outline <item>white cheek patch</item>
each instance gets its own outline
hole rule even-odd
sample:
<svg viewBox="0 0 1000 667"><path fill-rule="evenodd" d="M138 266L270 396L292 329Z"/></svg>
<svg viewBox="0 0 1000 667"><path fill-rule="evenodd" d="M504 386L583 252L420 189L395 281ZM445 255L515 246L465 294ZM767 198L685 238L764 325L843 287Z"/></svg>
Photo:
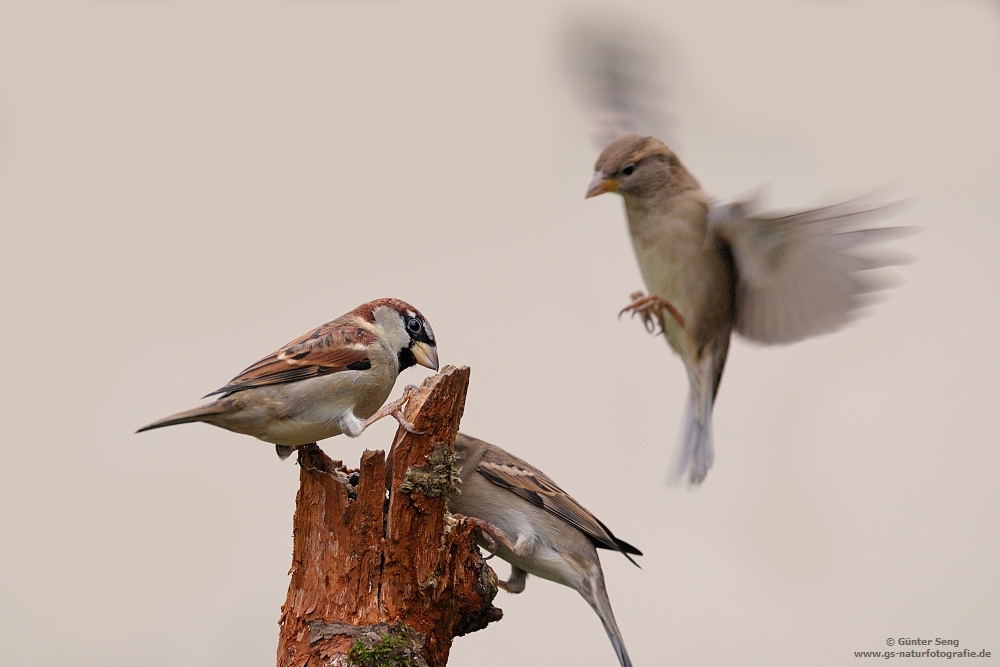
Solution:
<svg viewBox="0 0 1000 667"><path fill-rule="evenodd" d="M394 352L395 352L410 346L410 338L408 333L405 329L402 315L397 311L386 306L380 306L373 311L376 326L380 328L386 340Z"/></svg>

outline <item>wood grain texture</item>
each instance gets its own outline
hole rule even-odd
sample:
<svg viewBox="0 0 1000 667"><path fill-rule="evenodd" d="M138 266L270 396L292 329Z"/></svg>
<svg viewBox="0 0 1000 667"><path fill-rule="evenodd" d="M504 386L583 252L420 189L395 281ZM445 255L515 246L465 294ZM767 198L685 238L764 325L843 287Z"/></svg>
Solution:
<svg viewBox="0 0 1000 667"><path fill-rule="evenodd" d="M453 638L485 627L503 614L491 604L497 590L497 577L478 554L473 525L447 516L447 497L451 484L453 448L468 389L469 369L449 367L427 380L406 406L406 416L422 434L417 435L398 429L387 461L383 451L365 452L355 478L339 461L332 461L315 444L299 448L300 484L296 502L291 580L281 617L277 665L283 667L383 664L445 666Z"/></svg>

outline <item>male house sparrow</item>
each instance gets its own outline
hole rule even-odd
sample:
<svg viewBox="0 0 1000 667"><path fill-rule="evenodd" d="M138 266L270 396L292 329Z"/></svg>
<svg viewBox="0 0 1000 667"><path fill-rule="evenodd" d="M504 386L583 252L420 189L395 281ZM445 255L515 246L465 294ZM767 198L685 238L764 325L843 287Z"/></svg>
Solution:
<svg viewBox="0 0 1000 667"><path fill-rule="evenodd" d="M632 667L612 611L596 548L617 550L635 564L630 554L641 555L639 550L614 536L605 526L538 469L500 448L459 432L455 442L455 466L459 479L457 492L448 497L449 510L485 523L485 533L498 539L484 538L484 545L512 566L510 578L499 585L510 593L522 593L529 573L570 587L579 592L599 616L612 643L622 667Z"/></svg>
<svg viewBox="0 0 1000 667"><path fill-rule="evenodd" d="M628 134L610 143L600 155L586 198L613 191L622 195L636 257L650 296L633 294L634 301L623 310L641 313L648 326L657 321L674 351L680 355L688 372L690 391L677 476L687 473L692 484L702 483L713 462L711 416L733 329L750 340L765 344L788 343L835 330L850 320L854 310L864 304L863 295L879 288L871 276L858 272L891 264L890 259L856 253L868 245L898 235L900 228L865 228L860 226L889 212L891 207L867 207L859 201L793 213L764 215L753 211L754 201L721 204L705 193L667 145L653 137Z"/></svg>
<svg viewBox="0 0 1000 667"><path fill-rule="evenodd" d="M137 432L184 423L201 421L275 444L278 455L284 460L297 447L341 434L356 438L370 424L387 415L393 415L405 428L412 429L399 410L415 389L408 386L401 399L381 407L391 392L399 372L416 364L438 370L438 356L434 336L429 323L415 308L398 299L386 298L366 303L294 340L250 366L224 386L206 396L221 395L212 403L170 416L143 427Z"/></svg>

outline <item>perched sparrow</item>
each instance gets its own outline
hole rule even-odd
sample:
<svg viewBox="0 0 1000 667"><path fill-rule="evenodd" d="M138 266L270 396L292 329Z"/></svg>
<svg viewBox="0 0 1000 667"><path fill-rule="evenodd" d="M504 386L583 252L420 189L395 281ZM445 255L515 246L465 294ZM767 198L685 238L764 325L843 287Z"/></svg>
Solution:
<svg viewBox="0 0 1000 667"><path fill-rule="evenodd" d="M658 323L673 350L680 355L687 369L690 391L677 476L687 473L692 484L702 483L713 462L711 416L733 329L752 341L766 344L789 343L837 329L850 319L855 309L864 304L864 295L879 288L872 275L860 272L894 263L888 258L859 254L867 245L897 236L901 228L863 228L871 219L885 216L892 207L869 207L856 202L787 214L760 215L752 201L721 205L704 192L671 150L657 138L628 134L610 143L600 155L586 197L614 191L623 196L630 233L640 270L650 295L633 294L634 301L623 310L642 314L648 325Z"/></svg>
<svg viewBox="0 0 1000 667"><path fill-rule="evenodd" d="M205 396L221 395L215 402L167 417L142 428L137 432L184 423L201 421L275 444L278 455L284 459L297 447L341 434L356 438L370 423L391 414L408 429L412 428L401 415L400 408L409 397L413 388L408 386L401 399L381 407L391 392L399 372L417 363L437 371L438 359L435 340L429 322L414 308L401 300L386 298L365 303L352 311L292 341L279 350L253 364L223 387Z"/></svg>
<svg viewBox="0 0 1000 667"><path fill-rule="evenodd" d="M570 587L579 592L599 616L612 643L622 667L631 667L630 661L611 609L596 548L618 550L634 564L630 554L641 555L639 550L617 538L598 520L539 470L496 446L460 433L455 441L456 469L459 480L458 491L449 496L449 511L469 517L480 523L484 530L483 545L512 565L510 578L499 585L510 593L523 592L529 573Z"/></svg>

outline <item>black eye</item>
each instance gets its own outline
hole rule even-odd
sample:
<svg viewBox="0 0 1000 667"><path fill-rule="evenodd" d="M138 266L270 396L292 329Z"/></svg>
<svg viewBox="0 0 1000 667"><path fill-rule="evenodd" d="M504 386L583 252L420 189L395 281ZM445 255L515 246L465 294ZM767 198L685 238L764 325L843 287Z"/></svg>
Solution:
<svg viewBox="0 0 1000 667"><path fill-rule="evenodd" d="M415 334L420 332L422 328L421 322L416 318L409 318L406 325L409 332Z"/></svg>
<svg viewBox="0 0 1000 667"><path fill-rule="evenodd" d="M635 163L631 163L622 168L621 173L626 176L631 175L634 171L636 167Z"/></svg>

